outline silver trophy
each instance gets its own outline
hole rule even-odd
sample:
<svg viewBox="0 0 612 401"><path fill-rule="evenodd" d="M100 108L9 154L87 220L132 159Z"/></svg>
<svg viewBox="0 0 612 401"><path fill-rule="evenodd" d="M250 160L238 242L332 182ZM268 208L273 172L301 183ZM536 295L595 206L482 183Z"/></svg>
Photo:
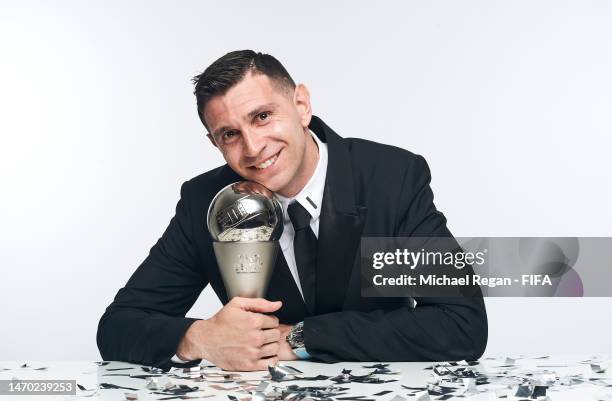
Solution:
<svg viewBox="0 0 612 401"><path fill-rule="evenodd" d="M241 181L229 185L221 190L213 199L207 213L207 227L214 241L213 247L229 300L236 296L252 298L261 298L265 296L276 261L279 248L278 240L283 231L283 215L281 205L272 192L261 184L249 181Z"/></svg>

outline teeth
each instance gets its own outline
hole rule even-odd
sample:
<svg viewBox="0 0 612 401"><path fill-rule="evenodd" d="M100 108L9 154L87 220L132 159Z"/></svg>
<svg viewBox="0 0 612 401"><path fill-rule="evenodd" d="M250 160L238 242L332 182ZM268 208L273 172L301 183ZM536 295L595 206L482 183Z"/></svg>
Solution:
<svg viewBox="0 0 612 401"><path fill-rule="evenodd" d="M274 156L260 164L255 166L258 169L264 169L268 167L273 164L276 160L278 156L279 155L276 155Z"/></svg>

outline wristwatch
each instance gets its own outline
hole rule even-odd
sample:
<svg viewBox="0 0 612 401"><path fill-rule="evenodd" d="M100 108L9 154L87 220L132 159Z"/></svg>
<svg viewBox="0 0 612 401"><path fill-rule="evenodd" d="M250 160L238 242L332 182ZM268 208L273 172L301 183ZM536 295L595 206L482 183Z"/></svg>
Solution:
<svg viewBox="0 0 612 401"><path fill-rule="evenodd" d="M287 341L294 350L305 347L304 343L303 330L304 323L303 321L294 325L290 330L286 338Z"/></svg>

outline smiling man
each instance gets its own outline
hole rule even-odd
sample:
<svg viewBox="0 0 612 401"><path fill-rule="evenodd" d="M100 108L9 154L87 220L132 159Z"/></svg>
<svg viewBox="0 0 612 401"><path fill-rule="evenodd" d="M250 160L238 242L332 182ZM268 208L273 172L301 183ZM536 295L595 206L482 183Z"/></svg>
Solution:
<svg viewBox="0 0 612 401"><path fill-rule="evenodd" d="M222 96L216 95L209 99L207 90L202 90L202 86L211 84L197 82L196 95L200 89L204 92L197 104L204 103L202 121L209 130L208 136L213 144L221 151L229 167L245 179L258 182L275 192L286 197L293 197L303 188L313 175L318 161L318 149L314 139L304 132L312 117L308 89L302 84L295 86L291 81L282 80L278 82L264 74L248 71L245 76Z"/></svg>
<svg viewBox="0 0 612 401"><path fill-rule="evenodd" d="M429 170L424 158L405 150L360 139L343 139L312 113L309 91L303 84L296 85L283 66L272 56L247 50L225 54L194 79L198 113L212 144L221 152L227 164L184 182L173 220L145 260L119 292L100 320L97 339L102 358L166 367L173 363L196 363L203 358L228 370L262 370L279 360L308 359L330 362L348 360L371 361L419 361L477 359L484 351L487 340L487 318L482 298L361 298L359 246L361 236L450 236L444 216L434 207ZM244 179L259 182L278 195L284 211L284 230L280 240L281 250L265 299L228 298L212 250L212 239L205 227L206 211L216 193L229 184ZM186 314L207 284L211 285L224 305L211 319L186 318Z"/></svg>

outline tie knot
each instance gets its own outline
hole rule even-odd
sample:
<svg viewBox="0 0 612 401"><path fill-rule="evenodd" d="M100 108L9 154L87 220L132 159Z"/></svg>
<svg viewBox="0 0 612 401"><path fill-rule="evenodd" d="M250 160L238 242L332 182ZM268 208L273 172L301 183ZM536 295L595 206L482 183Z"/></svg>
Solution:
<svg viewBox="0 0 612 401"><path fill-rule="evenodd" d="M287 207L288 214L293 225L295 231L297 231L309 227L310 223L311 217L310 213L298 202L294 202Z"/></svg>

